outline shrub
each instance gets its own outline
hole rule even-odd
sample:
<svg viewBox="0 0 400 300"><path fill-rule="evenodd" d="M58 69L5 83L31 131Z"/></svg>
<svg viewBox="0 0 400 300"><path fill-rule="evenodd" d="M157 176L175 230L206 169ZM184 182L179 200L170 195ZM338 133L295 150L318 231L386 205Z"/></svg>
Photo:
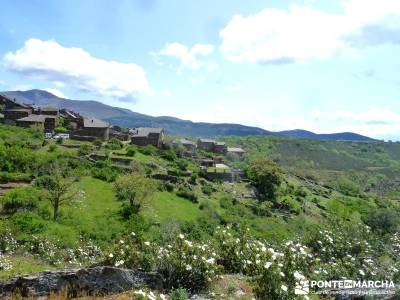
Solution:
<svg viewBox="0 0 400 300"><path fill-rule="evenodd" d="M14 237L9 228L4 227L0 227L0 253L5 254L12 254L18 247L18 245L17 241Z"/></svg>
<svg viewBox="0 0 400 300"><path fill-rule="evenodd" d="M119 150L123 148L123 143L119 140L117 138L113 138L111 139L110 139L106 146L106 148L110 149L111 150Z"/></svg>
<svg viewBox="0 0 400 300"><path fill-rule="evenodd" d="M55 144L51 144L49 147L49 152L55 152L58 148L59 147Z"/></svg>
<svg viewBox="0 0 400 300"><path fill-rule="evenodd" d="M177 160L177 156L175 152L173 150L169 149L167 150L165 150L161 152L161 157L169 161L173 161Z"/></svg>
<svg viewBox="0 0 400 300"><path fill-rule="evenodd" d="M192 191L187 188L180 187L176 194L177 194L177 196L184 198L194 203L198 203L198 198L196 194Z"/></svg>
<svg viewBox="0 0 400 300"><path fill-rule="evenodd" d="M166 182L164 185L165 190L169 192L173 192L175 187L174 184L170 183L171 182Z"/></svg>
<svg viewBox="0 0 400 300"><path fill-rule="evenodd" d="M47 223L44 221L37 215L31 212L25 212L23 213L19 213L14 215L12 219L11 219L13 224L17 227L19 231L24 233L31 234L40 233L44 231L47 227Z"/></svg>
<svg viewBox="0 0 400 300"><path fill-rule="evenodd" d="M126 151L126 155L131 157L135 156L136 150L136 148L132 146L128 146Z"/></svg>
<svg viewBox="0 0 400 300"><path fill-rule="evenodd" d="M134 232L132 232L124 238L119 240L119 242L110 249L105 262L106 264L113 265L119 267L127 267L133 269L141 269L147 271L151 270L154 266L155 252L156 250L154 245L147 241L144 241L141 235Z"/></svg>
<svg viewBox="0 0 400 300"><path fill-rule="evenodd" d="M92 148L89 144L84 144L80 145L80 146L78 150L78 154L79 156L83 156L87 155L91 152Z"/></svg>
<svg viewBox="0 0 400 300"><path fill-rule="evenodd" d="M211 245L206 243L199 243L185 239L184 234L179 234L174 240L169 243L167 247L160 247L158 250L158 258L156 261L156 269L164 277L167 288L184 288L191 291L198 291L204 289L214 278L218 274L220 267L217 262L218 260L217 254Z"/></svg>
<svg viewBox="0 0 400 300"><path fill-rule="evenodd" d="M387 233L393 233L397 232L400 227L400 215L397 211L390 209L377 209L372 211L362 220L372 229L376 231Z"/></svg>
<svg viewBox="0 0 400 300"><path fill-rule="evenodd" d="M12 214L20 210L32 210L36 208L40 200L40 195L37 189L30 187L25 188L16 188L5 194L1 201L3 205L3 210L5 213Z"/></svg>
<svg viewBox="0 0 400 300"><path fill-rule="evenodd" d="M91 171L93 177L107 182L114 182L116 179L118 175L119 174L110 167L101 167L103 168L93 167Z"/></svg>
<svg viewBox="0 0 400 300"><path fill-rule="evenodd" d="M103 142L101 139L96 138L93 142L93 145L99 148L102 146Z"/></svg>
<svg viewBox="0 0 400 300"><path fill-rule="evenodd" d="M173 289L170 293L169 295L171 300L185 300L189 299L189 296L187 290L185 289L179 288L181 289Z"/></svg>
<svg viewBox="0 0 400 300"><path fill-rule="evenodd" d="M270 160L266 159L259 159L254 161L246 171L247 177L254 182L256 187L258 191L264 198L274 200L276 197L277 189L281 183L282 179L282 172L276 164Z"/></svg>
<svg viewBox="0 0 400 300"><path fill-rule="evenodd" d="M140 152L145 155L149 155L153 156L157 154L157 148L156 148L152 145L147 145L143 147L139 147L138 150Z"/></svg>
<svg viewBox="0 0 400 300"><path fill-rule="evenodd" d="M61 126L57 127L53 130L57 133L67 133L70 131L66 128Z"/></svg>
<svg viewBox="0 0 400 300"><path fill-rule="evenodd" d="M210 196L214 191L214 189L212 185L207 183L203 185L202 188L202 192L207 195Z"/></svg>

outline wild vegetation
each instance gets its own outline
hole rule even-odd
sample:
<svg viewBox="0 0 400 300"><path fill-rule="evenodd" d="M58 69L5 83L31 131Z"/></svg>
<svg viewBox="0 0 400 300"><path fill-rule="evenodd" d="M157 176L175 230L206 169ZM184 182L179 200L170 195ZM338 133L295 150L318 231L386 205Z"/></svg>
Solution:
<svg viewBox="0 0 400 300"><path fill-rule="evenodd" d="M0 125L0 181L26 184L4 192L1 197L0 242L0 278L8 278L18 274L100 263L161 273L165 279L165 291L151 291L143 289L134 293L135 298L153 299L157 298L185 299L191 293L215 293L218 299L228 298L243 284L250 286L246 293L235 297L243 299L305 299L294 294L304 280L355 279L400 280L400 256L399 217L400 147L399 143L317 141L270 137L231 137L223 139L230 145L239 145L247 151L246 158L224 157L229 164L245 171L243 181L233 183L213 182L204 179L197 163L173 147L162 150L150 146L138 147L112 140L107 142L48 141L36 128L24 129ZM213 284L232 277L232 286L223 290ZM203 158L211 153L198 153Z"/></svg>

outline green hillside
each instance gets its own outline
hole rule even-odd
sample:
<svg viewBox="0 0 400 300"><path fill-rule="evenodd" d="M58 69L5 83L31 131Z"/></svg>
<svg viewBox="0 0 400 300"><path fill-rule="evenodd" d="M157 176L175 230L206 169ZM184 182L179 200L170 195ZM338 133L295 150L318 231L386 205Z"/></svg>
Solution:
<svg viewBox="0 0 400 300"><path fill-rule="evenodd" d="M293 273L293 267L282 267L289 262L283 258L281 263L271 269L250 268L244 261L263 261L262 265L271 260L270 255L262 254L261 247L271 247L283 253L290 252L288 240L302 244L313 257L319 257L296 267L308 278L331 278L360 276L359 271L375 278L399 278L400 272L391 268L400 264L393 240L399 230L400 166L400 144L377 142L340 142L268 137L229 137L224 139L229 145L240 146L247 151L245 158L225 156L226 163L245 172L243 180L235 183L211 182L204 178L196 160L212 156L212 153L198 152L196 159L182 157L179 148L160 150L149 146L143 147L130 146L114 140L104 143L59 142L45 139L37 128L25 129L0 125L0 159L1 183L15 183L16 187L8 191L1 189L0 240L0 278L7 278L17 274L92 264L96 262L163 272L166 261L179 278L195 278L199 285L182 281L171 283L170 288L180 287L192 291L206 291L209 286L203 274L177 268L176 261L165 259L159 261L153 250L168 245L179 248L178 252L199 256L180 242L180 234L195 244L206 243L218 263L218 267L197 265L198 269L210 274L246 274L257 298L283 293L279 288L266 291L262 282L277 272ZM60 205L58 217L54 220L54 208L51 201L52 190L47 187L58 188L61 183L68 187L62 197L64 204ZM174 174L171 180L155 180L157 174L167 175ZM92 161L90 154L106 157L104 161ZM274 277L275 286L285 283L287 279ZM324 244L330 253L321 252L318 243ZM364 259L374 259L374 267L366 263ZM356 261L350 267L347 254ZM371 246L355 247L362 241ZM332 256L340 266L332 267ZM128 185L135 182L133 193ZM153 249L146 248L147 243L154 245ZM242 246L241 254L234 252ZM263 162L266 168L257 169ZM324 231L329 238L320 236ZM133 195L135 201L126 200ZM319 270L324 270L323 276L318 274ZM123 244L133 248L121 248ZM127 186L125 193L120 192Z"/></svg>

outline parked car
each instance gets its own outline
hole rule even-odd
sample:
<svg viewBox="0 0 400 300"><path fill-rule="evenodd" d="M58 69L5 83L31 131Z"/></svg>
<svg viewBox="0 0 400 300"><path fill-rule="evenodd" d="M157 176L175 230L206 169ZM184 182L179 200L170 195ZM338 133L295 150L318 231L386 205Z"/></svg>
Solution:
<svg viewBox="0 0 400 300"><path fill-rule="evenodd" d="M46 132L45 134L45 138L48 139L52 138L53 137L53 133L49 132Z"/></svg>

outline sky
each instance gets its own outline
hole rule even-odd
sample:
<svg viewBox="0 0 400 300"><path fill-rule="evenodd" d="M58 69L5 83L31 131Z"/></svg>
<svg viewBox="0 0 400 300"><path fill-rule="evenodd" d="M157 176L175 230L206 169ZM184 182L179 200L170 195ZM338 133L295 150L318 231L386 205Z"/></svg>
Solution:
<svg viewBox="0 0 400 300"><path fill-rule="evenodd" d="M221 123L239 123L275 131L301 128L319 133L329 133L350 131L385 140L400 140L400 0L306 0L300 1L278 0L191 0L1 0L0 37L0 90L44 89L63 97L78 100L96 100L108 104L155 116L171 116L194 121Z"/></svg>

